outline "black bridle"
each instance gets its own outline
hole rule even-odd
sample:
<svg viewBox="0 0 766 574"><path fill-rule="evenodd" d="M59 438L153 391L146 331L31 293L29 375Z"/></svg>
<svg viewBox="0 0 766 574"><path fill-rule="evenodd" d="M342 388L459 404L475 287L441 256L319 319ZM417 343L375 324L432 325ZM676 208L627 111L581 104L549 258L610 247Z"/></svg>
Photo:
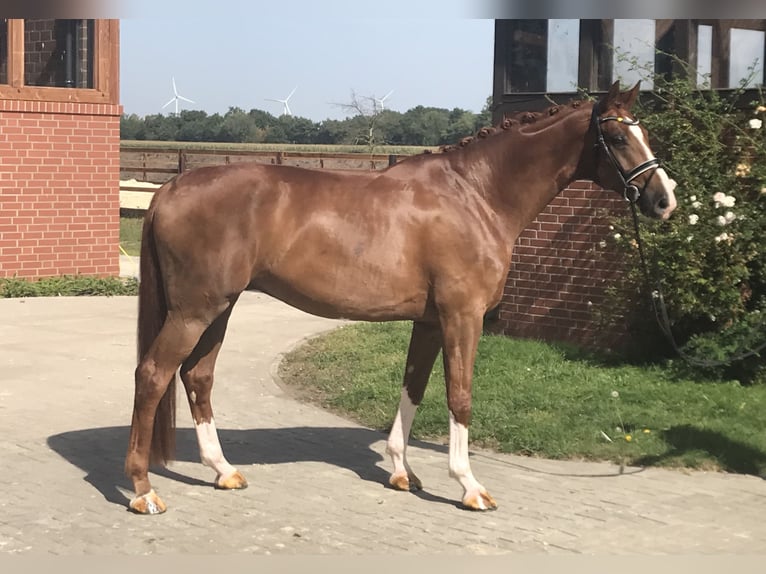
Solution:
<svg viewBox="0 0 766 574"><path fill-rule="evenodd" d="M605 140L601 125L608 121L615 121L629 126L638 125L640 121L622 116L599 116L598 103L594 103L591 118L591 123L596 134L596 142L593 146L597 153L601 149L616 169L623 186L623 197L633 205L637 202L651 180L660 164L659 160L653 157L640 164L629 171L625 171ZM652 169L651 174L640 189L633 181L638 177Z"/></svg>

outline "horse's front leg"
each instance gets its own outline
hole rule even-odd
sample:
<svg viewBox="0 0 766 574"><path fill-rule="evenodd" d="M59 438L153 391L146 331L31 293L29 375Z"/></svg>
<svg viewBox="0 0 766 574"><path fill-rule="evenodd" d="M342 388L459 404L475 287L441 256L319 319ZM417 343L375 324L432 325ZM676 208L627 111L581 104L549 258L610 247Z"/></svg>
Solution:
<svg viewBox="0 0 766 574"><path fill-rule="evenodd" d="M422 488L422 484L410 467L406 458L406 450L412 424L417 407L421 402L437 355L441 347L441 335L439 325L419 322L414 322L407 359L399 408L388 439L386 450L391 457L394 469L389 481L392 487L399 490L418 490Z"/></svg>
<svg viewBox="0 0 766 574"><path fill-rule="evenodd" d="M472 378L476 353L482 328L482 313L456 313L442 317L445 374L450 426L449 449L449 474L463 486L462 504L469 509L478 510L493 510L497 508L497 504L484 487L475 478L470 467L468 445L468 431L471 415L471 402Z"/></svg>

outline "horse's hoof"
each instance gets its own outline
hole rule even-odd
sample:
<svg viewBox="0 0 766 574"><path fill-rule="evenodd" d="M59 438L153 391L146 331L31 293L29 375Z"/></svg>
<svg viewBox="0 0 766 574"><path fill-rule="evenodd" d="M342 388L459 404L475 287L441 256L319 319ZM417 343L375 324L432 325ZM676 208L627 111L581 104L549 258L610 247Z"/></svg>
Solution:
<svg viewBox="0 0 766 574"><path fill-rule="evenodd" d="M468 509L478 511L485 511L496 510L498 505L494 499L485 491L474 491L465 495L462 501L463 506Z"/></svg>
<svg viewBox="0 0 766 574"><path fill-rule="evenodd" d="M165 512L167 508L165 504L152 489L146 494L134 498L130 501L129 506L130 510L138 514L149 515L160 514Z"/></svg>
<svg viewBox="0 0 766 574"><path fill-rule="evenodd" d="M412 473L395 473L390 476L389 483L394 489L402 491L415 491L422 490L422 484L419 478Z"/></svg>
<svg viewBox="0 0 766 574"><path fill-rule="evenodd" d="M217 489L230 490L243 489L247 488L248 484L246 478L238 471L237 471L226 477L218 476L215 482L215 486Z"/></svg>

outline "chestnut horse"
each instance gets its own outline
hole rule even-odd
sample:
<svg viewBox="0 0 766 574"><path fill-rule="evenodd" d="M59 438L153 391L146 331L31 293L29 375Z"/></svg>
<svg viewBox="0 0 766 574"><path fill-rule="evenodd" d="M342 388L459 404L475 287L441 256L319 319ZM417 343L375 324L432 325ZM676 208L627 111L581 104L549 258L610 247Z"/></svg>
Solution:
<svg viewBox="0 0 766 574"><path fill-rule="evenodd" d="M501 127L483 130L473 142L448 153L418 155L379 172L352 173L251 164L205 167L177 176L157 191L146 214L143 230L134 411L125 468L136 490L129 507L137 513L156 514L167 508L151 487L148 475L149 463L169 461L173 453L175 378L179 368L196 428L201 460L216 472L215 487L226 489L244 488L248 482L225 458L218 439L210 399L215 364L233 307L244 289L258 289L306 312L326 317L370 321L413 320L400 404L386 446L394 466L389 485L398 490L419 489L422 485L406 460L406 447L413 419L439 350L443 350L449 419L449 473L462 485L462 504L469 509L490 510L498 505L470 470L468 447L472 376L483 316L500 302L516 238L559 192L576 179L590 179L605 188L619 190L647 216L666 219L675 208L674 185L651 153L646 132L630 112L640 86L623 93L616 82L598 103L576 102L512 120L506 119Z"/></svg>

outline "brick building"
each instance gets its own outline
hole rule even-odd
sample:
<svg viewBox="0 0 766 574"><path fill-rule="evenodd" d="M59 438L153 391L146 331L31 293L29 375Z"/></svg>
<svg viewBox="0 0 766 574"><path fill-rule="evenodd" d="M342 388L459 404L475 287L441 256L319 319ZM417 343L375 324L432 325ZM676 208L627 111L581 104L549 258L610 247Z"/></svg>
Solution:
<svg viewBox="0 0 766 574"><path fill-rule="evenodd" d="M0 23L0 277L20 277L35 278L68 274L106 276L119 274L119 129L121 110L119 103L119 22L115 20L29 19L2 19Z"/></svg>

